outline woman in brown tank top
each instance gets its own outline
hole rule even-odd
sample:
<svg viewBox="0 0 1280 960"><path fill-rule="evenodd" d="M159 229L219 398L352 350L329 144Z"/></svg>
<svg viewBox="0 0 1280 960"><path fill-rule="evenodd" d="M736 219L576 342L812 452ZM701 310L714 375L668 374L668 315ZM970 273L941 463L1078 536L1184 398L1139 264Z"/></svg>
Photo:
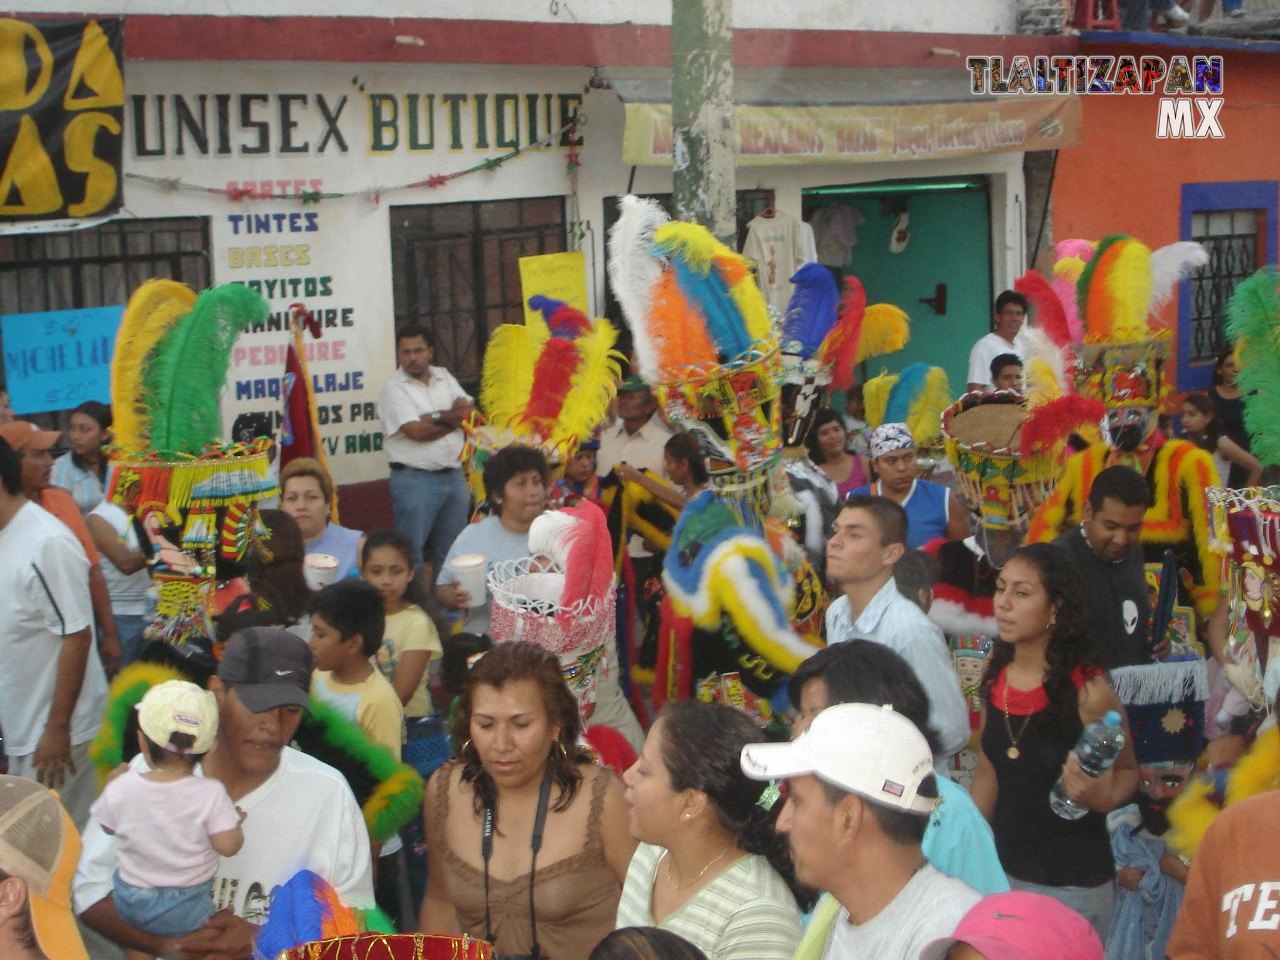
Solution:
<svg viewBox="0 0 1280 960"><path fill-rule="evenodd" d="M612 930L621 889L636 842L630 836L621 784L611 772L593 764L577 744L580 725L576 700L564 683L557 658L530 643L509 643L493 648L474 665L464 682L453 725L454 737L463 744L460 757L435 772L428 786L424 814L429 854L428 886L421 914L421 928L428 933L464 933L493 940L499 957L541 956L542 960L586 960L595 944Z"/></svg>

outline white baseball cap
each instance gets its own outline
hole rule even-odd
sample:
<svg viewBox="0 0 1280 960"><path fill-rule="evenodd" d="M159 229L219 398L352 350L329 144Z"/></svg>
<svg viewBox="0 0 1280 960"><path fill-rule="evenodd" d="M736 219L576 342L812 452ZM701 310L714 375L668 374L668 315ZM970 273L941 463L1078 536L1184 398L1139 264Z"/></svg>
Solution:
<svg viewBox="0 0 1280 960"><path fill-rule="evenodd" d="M936 798L917 795L922 783L933 774L933 755L926 739L911 722L888 706L848 702L823 709L805 733L791 743L760 743L744 746L740 760L743 773L755 780L773 780L810 775L881 804L914 813L929 814L935 809Z"/></svg>
<svg viewBox="0 0 1280 960"><path fill-rule="evenodd" d="M186 681L173 680L160 683L148 690L138 705L139 727L149 740L171 751L201 755L209 751L214 744L218 727L219 714L216 701L212 693ZM189 750L179 751L169 744L174 733L190 734L195 740Z"/></svg>

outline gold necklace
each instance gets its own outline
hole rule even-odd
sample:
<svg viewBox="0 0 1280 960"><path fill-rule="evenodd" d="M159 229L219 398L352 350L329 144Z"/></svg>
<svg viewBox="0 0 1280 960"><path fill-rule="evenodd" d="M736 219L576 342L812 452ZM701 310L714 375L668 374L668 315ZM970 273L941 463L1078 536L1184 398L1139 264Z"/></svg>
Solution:
<svg viewBox="0 0 1280 960"><path fill-rule="evenodd" d="M727 854L733 844L730 843L714 858L701 870L693 882L687 886L691 886L695 885L705 876L707 872ZM668 882L677 890L683 889L683 885L677 882L672 875L671 866L672 858L669 850L665 856L665 871Z"/></svg>
<svg viewBox="0 0 1280 960"><path fill-rule="evenodd" d="M1007 757L1012 760L1017 760L1021 754L1017 744L1026 731L1033 714L1027 714L1016 737L1013 732L1008 709L1008 681L1006 673L1004 692L1004 704L1002 710L1004 724L1010 743L1006 751Z"/></svg>

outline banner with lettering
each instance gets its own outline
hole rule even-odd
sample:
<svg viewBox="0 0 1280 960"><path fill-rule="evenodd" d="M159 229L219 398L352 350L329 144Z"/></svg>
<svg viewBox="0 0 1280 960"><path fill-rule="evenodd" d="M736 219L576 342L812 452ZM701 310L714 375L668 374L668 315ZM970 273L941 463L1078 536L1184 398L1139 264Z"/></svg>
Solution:
<svg viewBox="0 0 1280 960"><path fill-rule="evenodd" d="M121 172L123 107L123 20L29 21L0 17L0 222L30 221L101 216L117 211L122 203Z"/></svg>
<svg viewBox="0 0 1280 960"><path fill-rule="evenodd" d="M855 106L734 106L734 145L739 166L756 166L813 163L856 163L945 158L1014 151L1048 150L1080 145L1082 105L1076 96L1046 97L912 105ZM671 162L672 132L670 104L627 103L623 151L625 165L669 166Z"/></svg>

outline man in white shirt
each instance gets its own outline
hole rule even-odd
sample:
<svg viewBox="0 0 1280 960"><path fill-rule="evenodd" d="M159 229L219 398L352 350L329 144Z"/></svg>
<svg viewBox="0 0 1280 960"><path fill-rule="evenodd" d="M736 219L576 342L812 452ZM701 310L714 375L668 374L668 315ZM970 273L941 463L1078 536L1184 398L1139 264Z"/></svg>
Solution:
<svg viewBox="0 0 1280 960"><path fill-rule="evenodd" d="M220 707L216 746L203 759L196 773L222 781L235 804L244 812L244 843L237 855L220 858L214 886L215 913L202 928L175 942L131 927L119 918L111 896L117 841L92 820L84 835L84 847L73 888L74 906L83 921L115 943L156 956L208 956L228 960L249 960L258 925L265 922L271 890L307 868L330 883L344 904L364 909L374 906L369 838L360 810L343 776L328 765L286 746L295 735L308 699L313 660L308 644L287 631L275 628L253 628L237 632L228 640L216 675L208 683ZM130 764L145 770L145 756L139 753Z"/></svg>
<svg viewBox="0 0 1280 960"><path fill-rule="evenodd" d="M639 470L647 470L657 476L665 479L664 454L665 443L674 435L657 413L657 402L649 386L636 375L625 379L618 389L618 421L602 430L597 458L597 475L605 478L621 463ZM629 546L629 553L634 560L649 557L651 553L643 548L640 537L632 536Z"/></svg>
<svg viewBox="0 0 1280 960"><path fill-rule="evenodd" d="M942 631L912 602L901 595L893 579L893 566L906 550L907 518L902 508L888 498L855 494L848 498L835 521L826 549L828 578L843 591L829 607L825 618L828 645L860 637L892 648L909 663L930 699L930 725L938 732L941 744L940 763L964 747L970 736L968 713Z"/></svg>
<svg viewBox="0 0 1280 960"><path fill-rule="evenodd" d="M978 340L971 350L969 361L967 390L972 391L989 391L995 389L992 379L991 363L998 356L1011 353L1025 360L1025 349L1021 334L1027 311L1027 300L1022 294L1011 290L1005 290L995 300L993 319L993 331Z"/></svg>
<svg viewBox="0 0 1280 960"><path fill-rule="evenodd" d="M431 365L435 349L431 333L421 326L408 326L397 330L397 368L379 394L378 408L384 431L384 446L390 461L390 487L395 525L414 544L416 565L420 566L424 554L431 560L433 571L438 574L448 549L469 520L470 498L461 462L464 440L461 425L473 412L473 402L452 374L444 368Z"/></svg>
<svg viewBox="0 0 1280 960"><path fill-rule="evenodd" d="M826 906L814 914L796 955L831 960L915 960L926 945L950 934L980 896L960 880L948 877L927 863L920 845L938 797L930 745L912 723L887 705L851 704L834 705L819 713L808 730L793 742L752 744L742 748L742 772L756 780L786 780L787 799L776 824L779 832L786 833L798 883L832 894Z"/></svg>
<svg viewBox="0 0 1280 960"><path fill-rule="evenodd" d="M5 609L0 618L0 719L10 774L35 779L57 791L73 822L82 830L98 784L88 756L89 745L100 729L106 698L106 680L101 661L93 649L93 616L88 580L89 561L82 547L67 527L24 495L22 459L4 438L0 436L0 595Z"/></svg>

